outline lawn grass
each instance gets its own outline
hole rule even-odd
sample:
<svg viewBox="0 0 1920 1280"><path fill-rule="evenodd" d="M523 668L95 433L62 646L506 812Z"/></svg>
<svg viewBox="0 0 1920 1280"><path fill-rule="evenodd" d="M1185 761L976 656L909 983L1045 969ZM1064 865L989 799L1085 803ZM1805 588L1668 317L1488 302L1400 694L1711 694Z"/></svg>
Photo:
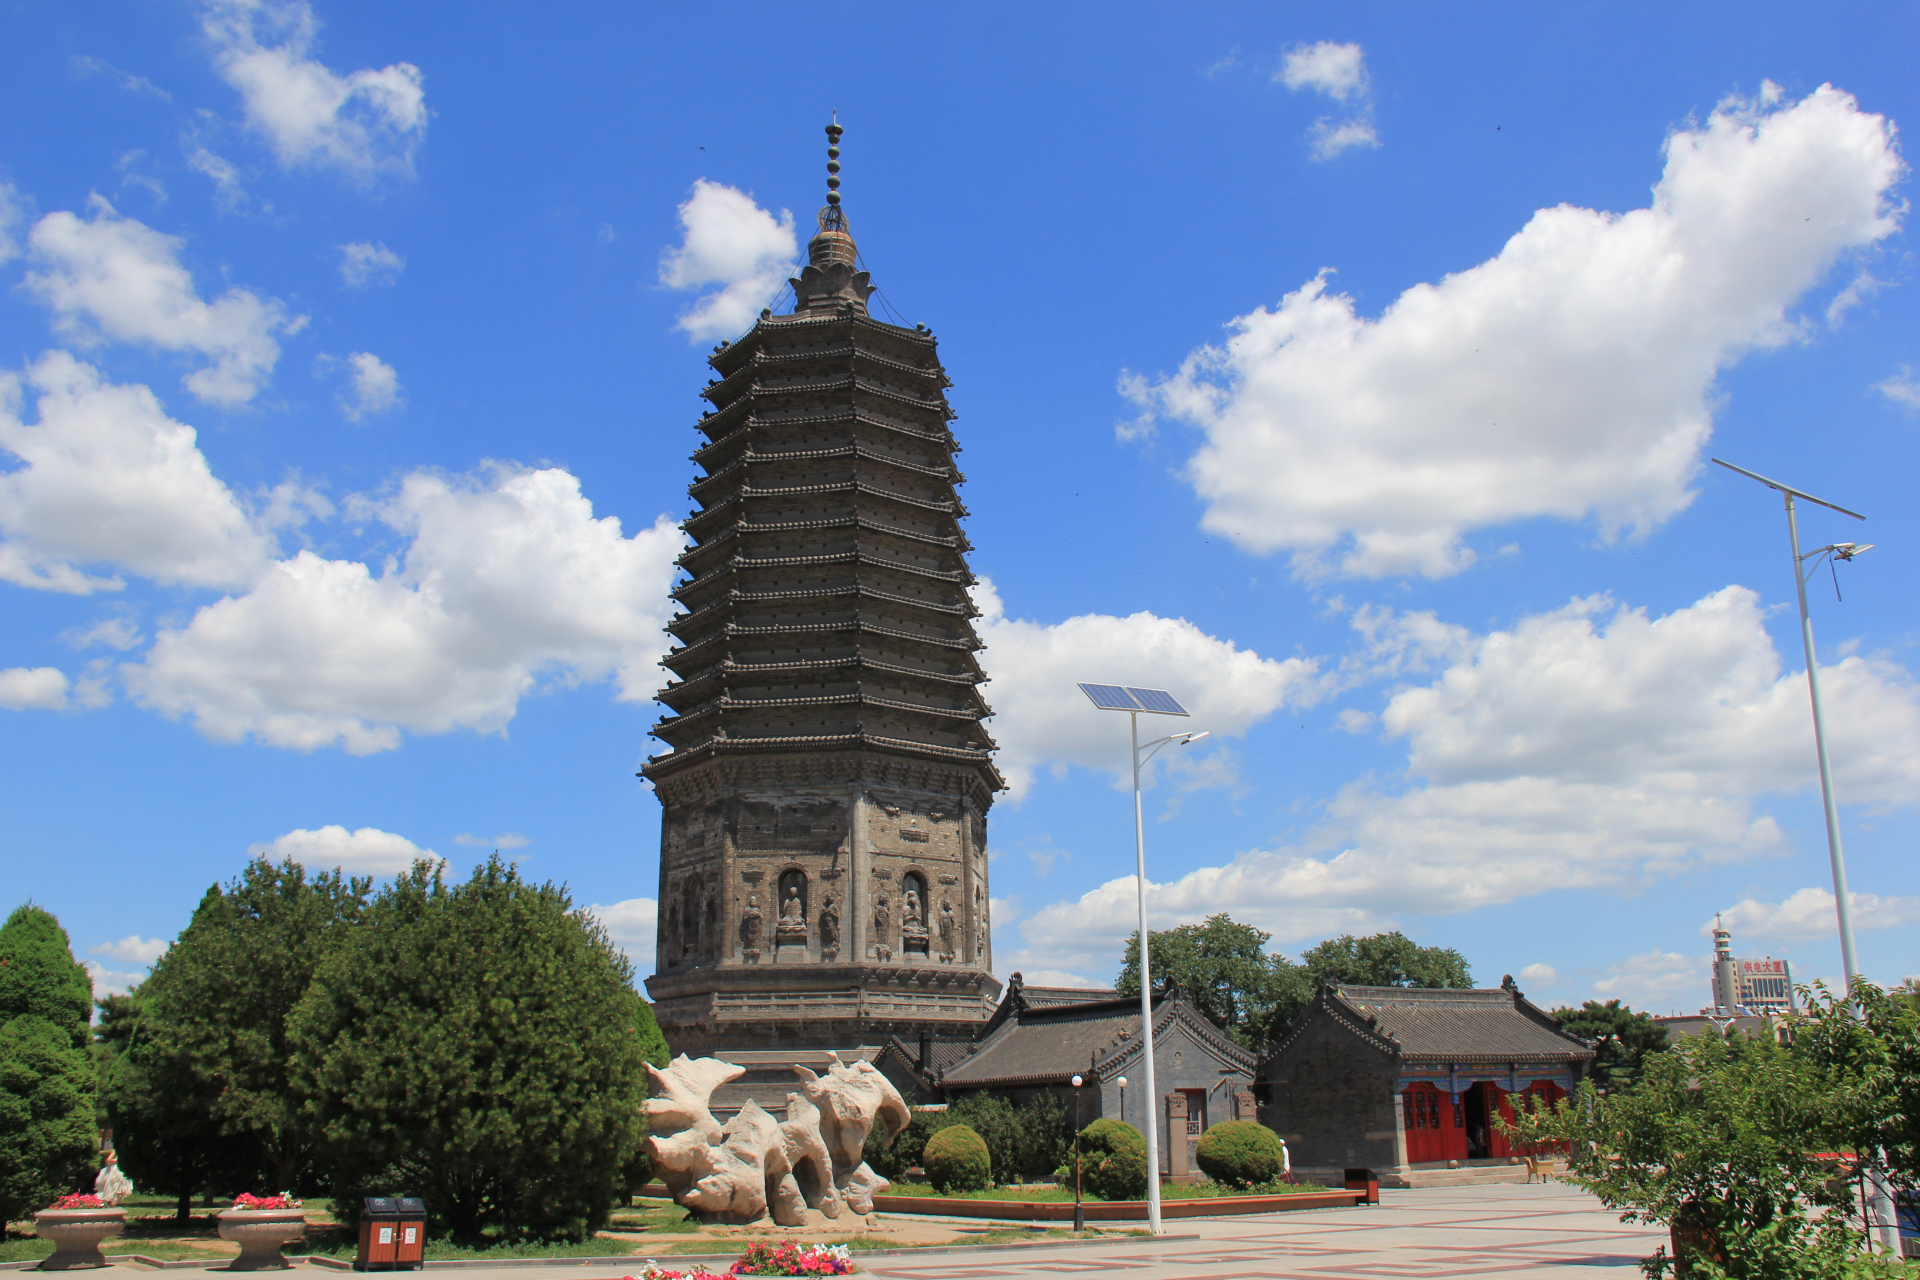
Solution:
<svg viewBox="0 0 1920 1280"><path fill-rule="evenodd" d="M1019 1202L1070 1203L1074 1199L1070 1185L1036 1184L997 1187L942 1195L925 1183L900 1180L887 1194L916 1197ZM1270 1183L1247 1189L1238 1189L1211 1182L1192 1183L1163 1183L1161 1191L1162 1200L1301 1194L1330 1190L1316 1183ZM1089 1204L1102 1202L1101 1197L1085 1192L1081 1199Z"/></svg>

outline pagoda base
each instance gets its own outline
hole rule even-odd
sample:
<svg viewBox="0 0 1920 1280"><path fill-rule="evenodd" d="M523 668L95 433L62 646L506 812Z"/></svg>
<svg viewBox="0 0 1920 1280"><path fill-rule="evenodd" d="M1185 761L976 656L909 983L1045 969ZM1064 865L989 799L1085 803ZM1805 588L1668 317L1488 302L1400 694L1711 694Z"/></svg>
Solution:
<svg viewBox="0 0 1920 1280"><path fill-rule="evenodd" d="M942 1038L968 1038L992 1016L1001 984L986 971L942 965L810 964L703 967L679 974L657 974L647 980L656 1018L672 1053L700 1057L789 1049L822 1050L881 1045L894 1036L913 1042L924 1032Z"/></svg>

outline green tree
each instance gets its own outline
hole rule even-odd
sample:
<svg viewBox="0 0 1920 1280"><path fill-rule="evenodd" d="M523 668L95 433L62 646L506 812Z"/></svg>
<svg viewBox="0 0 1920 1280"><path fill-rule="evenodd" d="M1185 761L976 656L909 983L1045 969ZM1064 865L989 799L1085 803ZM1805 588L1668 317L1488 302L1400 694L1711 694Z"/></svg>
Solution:
<svg viewBox="0 0 1920 1280"><path fill-rule="evenodd" d="M1872 983L1857 979L1847 999L1838 998L1816 983L1805 1013L1794 1021L1793 1052L1819 1072L1829 1096L1836 1100L1831 1117L1842 1148L1858 1152L1880 1168L1896 1190L1912 1195L1920 1191L1920 1007L1902 997L1900 988L1884 992Z"/></svg>
<svg viewBox="0 0 1920 1280"><path fill-rule="evenodd" d="M1419 945L1397 931L1358 938L1350 934L1324 941L1304 953L1298 965L1289 965L1290 980L1281 984L1267 1028L1268 1038L1277 1038L1310 1003L1319 984L1326 979L1353 985L1467 989L1473 986L1469 964L1456 949Z"/></svg>
<svg viewBox="0 0 1920 1280"><path fill-rule="evenodd" d="M604 1224L641 1133L644 1074L631 967L598 923L573 906L564 888L528 883L495 855L455 888L444 883L439 865L423 860L377 895L356 928L353 944L329 954L288 1027L295 1079L317 1130L336 1203L372 1192L422 1195L437 1223L463 1239L491 1233L577 1239Z"/></svg>
<svg viewBox="0 0 1920 1280"><path fill-rule="evenodd" d="M30 903L15 909L0 930L0 1224L26 1216L65 1192L88 1185L97 1144L95 1077L87 1046L91 980L72 956L68 936L53 915Z"/></svg>
<svg viewBox="0 0 1920 1280"><path fill-rule="evenodd" d="M1285 958L1264 952L1271 935L1251 925L1238 922L1221 912L1198 924L1151 932L1151 973L1156 987L1175 982L1211 1023L1250 1048L1261 1030L1271 1022L1276 1004L1296 983ZM1123 996L1138 996L1140 988L1139 935L1137 929L1129 938L1116 987Z"/></svg>
<svg viewBox="0 0 1920 1280"><path fill-rule="evenodd" d="M184 1058L153 1054L140 989L126 995L108 995L99 1001L95 1030L95 1060L101 1096L122 1167L142 1191L174 1197L177 1222L191 1219L193 1194L208 1187L241 1188L255 1185L265 1173L260 1143L249 1133L222 1133L209 1119L214 1098Z"/></svg>
<svg viewBox="0 0 1920 1280"><path fill-rule="evenodd" d="M1809 1056L1770 1039L1705 1035L1687 1037L1664 1052L1646 1056L1639 1087L1601 1095L1592 1082L1583 1082L1569 1104L1501 1123L1518 1145L1561 1141L1570 1155L1569 1180L1595 1194L1626 1221L1683 1223L1707 1230L1727 1257L1726 1274L1758 1280L1847 1275L1859 1248L1859 1228L1847 1219L1854 1187L1823 1155L1845 1137L1845 1117L1859 1113L1857 1080L1841 1080ZM1662 1248L1646 1265L1649 1276L1659 1276L1671 1262Z"/></svg>
<svg viewBox="0 0 1920 1280"><path fill-rule="evenodd" d="M639 1055L642 1062L665 1068L670 1060L669 1048L649 1003L642 999L637 999L634 1023L639 1042ZM637 1145L622 1171L622 1182L626 1196L630 1199L651 1179L651 1163L643 1141ZM642 1069L644 1096L652 1096L652 1080Z"/></svg>
<svg viewBox="0 0 1920 1280"><path fill-rule="evenodd" d="M1580 1008L1563 1007L1552 1010L1551 1015L1570 1033L1595 1043L1597 1055L1590 1074L1596 1085L1607 1089L1629 1087L1641 1077L1645 1055L1665 1050L1669 1039L1667 1031L1648 1014L1631 1010L1616 999L1604 1002L1589 1000Z"/></svg>
<svg viewBox="0 0 1920 1280"><path fill-rule="evenodd" d="M121 1114L130 1132L157 1124L167 1138L135 1136L136 1162L128 1172L176 1195L190 1194L192 1177L236 1172L230 1157L243 1137L256 1144L272 1189L303 1189L312 1181L312 1141L290 1088L287 1022L320 965L364 912L372 882L327 871L309 878L299 863L255 858L231 884L209 888L186 928L140 986L141 1040L109 1096L109 1111ZM162 1142L203 1142L222 1156L196 1175L176 1156L149 1165L144 1158Z"/></svg>

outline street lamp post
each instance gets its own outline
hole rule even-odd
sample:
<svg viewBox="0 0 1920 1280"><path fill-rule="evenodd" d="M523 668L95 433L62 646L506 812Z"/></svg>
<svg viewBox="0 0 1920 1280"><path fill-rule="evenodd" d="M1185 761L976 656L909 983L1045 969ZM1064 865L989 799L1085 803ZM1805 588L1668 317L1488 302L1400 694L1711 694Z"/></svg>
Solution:
<svg viewBox="0 0 1920 1280"><path fill-rule="evenodd" d="M1834 543L1803 554L1798 539L1796 497L1863 521L1863 515L1714 457L1713 463L1759 482L1784 496L1811 706L1845 984L1850 998L1859 972L1839 820L1826 741L1823 708L1812 627L1806 593L1806 579L1824 561L1853 559L1873 544ZM1878 1175L1874 1177L1873 1207L1884 1243L1898 1256L1900 1246L1892 1201Z"/></svg>
<svg viewBox="0 0 1920 1280"><path fill-rule="evenodd" d="M1119 1091L1119 1118L1122 1123L1126 1123L1126 1107L1125 1103L1127 1078L1123 1075L1118 1077L1116 1081Z"/></svg>
<svg viewBox="0 0 1920 1280"><path fill-rule="evenodd" d="M1162 1232L1157 1122L1152 1113L1155 1094L1155 1073L1148 932L1145 907L1144 830L1140 778L1141 766L1168 743L1188 744L1208 735L1204 732L1168 735L1145 744L1150 749L1143 760L1138 733L1138 715L1142 713L1188 716L1188 712L1167 691L1123 686L1082 683L1078 686L1099 709L1125 711L1130 716L1136 849L1136 877L1142 1033L1142 1056L1145 1071L1148 1210L1150 1234L1158 1236Z"/></svg>
<svg viewBox="0 0 1920 1280"><path fill-rule="evenodd" d="M1081 1075L1075 1073L1070 1080L1074 1089L1075 1134L1074 1139L1074 1230L1077 1234L1086 1230L1082 1197L1081 1166L1081 1088L1084 1080Z"/></svg>

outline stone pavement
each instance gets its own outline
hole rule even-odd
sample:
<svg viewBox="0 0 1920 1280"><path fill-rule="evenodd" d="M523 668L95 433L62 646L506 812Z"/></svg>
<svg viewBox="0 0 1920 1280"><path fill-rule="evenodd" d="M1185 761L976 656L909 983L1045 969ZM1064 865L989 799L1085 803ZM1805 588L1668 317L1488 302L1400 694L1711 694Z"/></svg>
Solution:
<svg viewBox="0 0 1920 1280"><path fill-rule="evenodd" d="M1383 1191L1381 1206L1169 1221L1168 1234L1189 1238L1154 1241L1141 1237L1106 1243L900 1254L896 1256L856 1255L863 1271L877 1280L999 1280L1003 1277L1125 1276L1129 1280L1439 1280L1446 1277L1503 1277L1518 1280L1635 1280L1638 1261L1667 1240L1663 1229L1623 1224L1592 1197L1564 1183ZM602 1262L432 1269L445 1280L618 1280L623 1270ZM302 1267L312 1278L353 1274ZM674 1257L661 1257L667 1267L688 1265Z"/></svg>
<svg viewBox="0 0 1920 1280"><path fill-rule="evenodd" d="M1130 1241L1113 1245L870 1259L862 1265L876 1280L995 1280L1005 1277L1123 1274L1130 1280L1171 1280L1175 1277L1211 1280L1334 1280L1341 1277L1417 1280L1445 1277L1492 1276L1532 1280L1639 1276L1637 1262L1667 1240L1663 1229L1623 1224L1587 1193L1556 1183L1383 1192L1380 1206L1171 1222L1169 1234L1199 1234L1198 1240Z"/></svg>

